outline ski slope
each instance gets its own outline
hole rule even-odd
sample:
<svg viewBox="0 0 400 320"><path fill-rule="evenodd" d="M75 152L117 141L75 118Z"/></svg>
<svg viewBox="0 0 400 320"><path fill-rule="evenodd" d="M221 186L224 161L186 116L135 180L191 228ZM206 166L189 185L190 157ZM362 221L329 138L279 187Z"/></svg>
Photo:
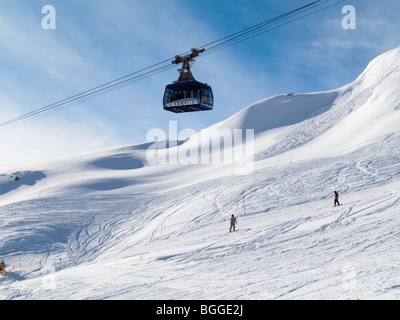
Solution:
<svg viewBox="0 0 400 320"><path fill-rule="evenodd" d="M10 266L21 263L21 269L0 279L0 299L400 299L399 253L400 223L400 46L376 58L354 82L336 90L313 93L275 96L251 105L230 118L187 138L161 143L157 154L168 163L149 164L149 153L152 141L47 162L9 172L0 172L0 256ZM241 129L243 145L231 145L225 140L216 157L225 161L209 161L217 153L209 144L217 132L233 132ZM227 162L237 150L242 151L246 149L246 129L254 129L254 144L238 161ZM238 218L238 232L228 234L231 213ZM333 207L333 190L339 191L342 206ZM183 163L172 159L188 160Z"/></svg>

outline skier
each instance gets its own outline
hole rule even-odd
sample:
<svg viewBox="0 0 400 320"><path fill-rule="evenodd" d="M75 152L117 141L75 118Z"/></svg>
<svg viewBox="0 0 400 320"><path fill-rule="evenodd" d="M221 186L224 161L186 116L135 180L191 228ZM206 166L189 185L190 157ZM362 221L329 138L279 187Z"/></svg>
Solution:
<svg viewBox="0 0 400 320"><path fill-rule="evenodd" d="M230 228L229 232L232 232L232 227L233 229L234 232L235 230L235 226L237 222L237 220L234 216L233 213L230 220Z"/></svg>
<svg viewBox="0 0 400 320"><path fill-rule="evenodd" d="M0 264L0 271L4 271L5 266L6 266L3 259L2 260Z"/></svg>
<svg viewBox="0 0 400 320"><path fill-rule="evenodd" d="M334 206L338 206L336 205L340 206L339 199L339 195L337 191L334 191L335 200L334 201Z"/></svg>

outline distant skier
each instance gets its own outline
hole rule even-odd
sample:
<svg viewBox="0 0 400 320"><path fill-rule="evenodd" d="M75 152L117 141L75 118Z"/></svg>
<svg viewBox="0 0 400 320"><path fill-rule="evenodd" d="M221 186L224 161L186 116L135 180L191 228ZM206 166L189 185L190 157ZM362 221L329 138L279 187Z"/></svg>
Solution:
<svg viewBox="0 0 400 320"><path fill-rule="evenodd" d="M334 206L340 206L341 204L339 202L339 195L337 191L334 191L334 198L335 196L334 202Z"/></svg>
<svg viewBox="0 0 400 320"><path fill-rule="evenodd" d="M232 215L230 221L230 228L229 232L232 232L232 227L234 232L235 231L235 227L237 223L237 219L235 218L233 214Z"/></svg>
<svg viewBox="0 0 400 320"><path fill-rule="evenodd" d="M3 259L2 260L0 264L0 271L3 271L6 266Z"/></svg>

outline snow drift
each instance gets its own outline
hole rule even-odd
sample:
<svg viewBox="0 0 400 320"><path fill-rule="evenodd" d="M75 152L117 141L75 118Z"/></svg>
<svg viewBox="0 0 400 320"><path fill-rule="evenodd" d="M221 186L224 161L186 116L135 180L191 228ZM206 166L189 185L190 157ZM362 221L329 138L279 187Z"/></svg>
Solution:
<svg viewBox="0 0 400 320"><path fill-rule="evenodd" d="M96 152L45 163L25 171L0 173L0 255L9 265L21 263L22 269L1 279L0 299L109 299L118 298L141 299L237 299L346 298L400 298L400 281L397 264L398 259L400 180L400 47L377 57L354 82L341 88L325 92L276 96L251 105L230 118L185 139L164 142L156 151L158 155L167 154L170 160L182 155L195 154L197 162L149 165L148 153L154 141ZM237 176L235 169L242 163L207 162L215 150L208 144L218 132L231 132L232 140L216 138L220 159L229 159L235 148L244 148L247 140L240 140L243 145L233 146L234 130L254 129L251 155L246 154L246 163L253 163L252 171ZM227 234L230 214L237 216L239 233ZM332 208L334 189L339 191L344 206ZM19 175L19 180L10 182L10 176Z"/></svg>

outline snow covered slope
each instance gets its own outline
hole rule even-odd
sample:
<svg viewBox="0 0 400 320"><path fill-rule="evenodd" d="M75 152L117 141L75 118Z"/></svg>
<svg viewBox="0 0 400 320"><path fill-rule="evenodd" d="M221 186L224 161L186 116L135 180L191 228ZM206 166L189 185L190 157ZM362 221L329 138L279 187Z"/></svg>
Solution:
<svg viewBox="0 0 400 320"><path fill-rule="evenodd" d="M0 278L0 299L285 299L400 298L399 254L400 220L400 47L377 57L354 82L342 88L326 92L275 96L250 106L230 118L187 138L174 141L160 141L154 151L154 141L61 159L12 172L0 172L0 256L10 265L21 263L21 270ZM238 217L238 232L228 234L230 214ZM342 206L333 208L333 190L339 191ZM254 141L251 135L246 129L254 129Z"/></svg>

